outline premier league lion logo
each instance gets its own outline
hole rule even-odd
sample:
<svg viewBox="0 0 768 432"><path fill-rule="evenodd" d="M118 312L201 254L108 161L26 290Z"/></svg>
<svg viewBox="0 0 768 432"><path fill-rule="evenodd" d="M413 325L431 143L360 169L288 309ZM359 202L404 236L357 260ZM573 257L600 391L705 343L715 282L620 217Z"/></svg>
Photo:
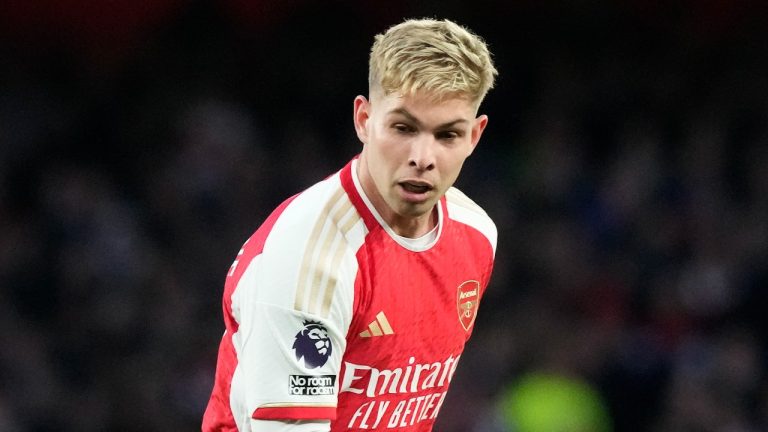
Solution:
<svg viewBox="0 0 768 432"><path fill-rule="evenodd" d="M314 369L322 366L326 363L332 352L332 345L326 328L319 323L311 321L304 321L304 328L296 334L294 343L292 347L294 349L297 361L304 359L305 366L310 369Z"/></svg>

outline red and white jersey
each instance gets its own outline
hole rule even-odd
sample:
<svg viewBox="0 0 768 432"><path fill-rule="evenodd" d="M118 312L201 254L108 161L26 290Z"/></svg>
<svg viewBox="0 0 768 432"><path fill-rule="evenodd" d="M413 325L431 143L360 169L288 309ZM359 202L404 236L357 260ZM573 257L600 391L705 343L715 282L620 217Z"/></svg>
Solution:
<svg viewBox="0 0 768 432"><path fill-rule="evenodd" d="M433 241L418 246L394 234L364 195L355 173L356 159L337 173L281 204L244 245L226 276L223 307L226 330L219 350L215 384L203 421L203 431L252 431L268 420L330 420L330 431L366 430L430 431L440 408L466 342L472 331L480 300L491 275L497 235L495 225L481 208L453 187L438 203L438 228Z"/></svg>

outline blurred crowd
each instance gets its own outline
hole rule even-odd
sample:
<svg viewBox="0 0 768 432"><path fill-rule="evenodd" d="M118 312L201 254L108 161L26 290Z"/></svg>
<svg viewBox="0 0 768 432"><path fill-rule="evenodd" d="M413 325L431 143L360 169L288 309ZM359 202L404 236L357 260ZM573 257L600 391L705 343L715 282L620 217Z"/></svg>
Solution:
<svg viewBox="0 0 768 432"><path fill-rule="evenodd" d="M367 55L373 35L408 16L450 17L486 37L502 75L481 109L490 116L489 128L457 184L493 216L500 234L495 273L435 430L441 432L585 432L589 431L752 432L768 430L768 62L768 7L757 1L597 2L432 2L390 1L384 8L371 2L119 0L106 3L71 0L0 3L0 431L197 431L211 389L217 349L223 329L220 304L224 276L240 245L279 202L336 170L360 150L351 125L352 99L367 91Z"/></svg>

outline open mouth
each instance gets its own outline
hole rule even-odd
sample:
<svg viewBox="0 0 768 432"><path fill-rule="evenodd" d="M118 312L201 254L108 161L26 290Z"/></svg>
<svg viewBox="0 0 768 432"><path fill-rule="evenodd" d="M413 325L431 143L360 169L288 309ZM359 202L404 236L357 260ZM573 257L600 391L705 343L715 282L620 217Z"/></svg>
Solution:
<svg viewBox="0 0 768 432"><path fill-rule="evenodd" d="M426 183L416 182L401 182L400 185L406 192L418 194L422 194L432 190L432 186Z"/></svg>

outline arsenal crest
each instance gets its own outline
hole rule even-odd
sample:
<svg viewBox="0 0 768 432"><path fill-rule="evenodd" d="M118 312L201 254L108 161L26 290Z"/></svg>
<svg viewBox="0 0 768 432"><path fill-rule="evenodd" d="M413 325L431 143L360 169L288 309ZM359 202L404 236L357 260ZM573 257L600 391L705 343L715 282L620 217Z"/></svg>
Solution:
<svg viewBox="0 0 768 432"><path fill-rule="evenodd" d="M457 297L457 305L459 320L465 330L468 331L471 327L476 317L479 303L480 286L478 281L471 280L463 282L458 288Z"/></svg>

